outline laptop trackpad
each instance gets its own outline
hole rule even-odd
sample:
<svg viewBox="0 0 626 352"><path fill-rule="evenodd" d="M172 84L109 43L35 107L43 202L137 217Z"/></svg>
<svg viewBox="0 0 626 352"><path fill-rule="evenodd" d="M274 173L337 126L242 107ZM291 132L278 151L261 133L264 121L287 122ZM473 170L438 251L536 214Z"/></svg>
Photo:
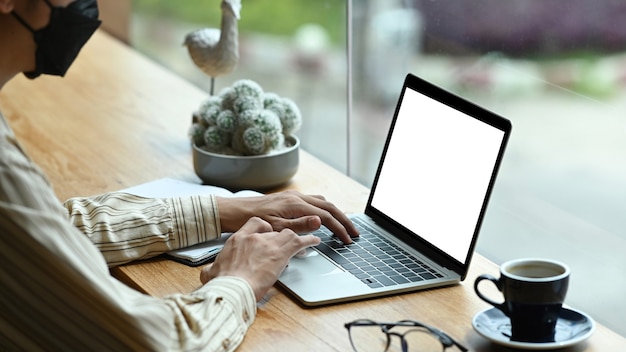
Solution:
<svg viewBox="0 0 626 352"><path fill-rule="evenodd" d="M279 278L279 282L285 286L306 302L309 301L313 302L318 301L334 300L346 294L361 294L369 291L369 287L351 274L346 272L334 264L314 250L308 248L306 256L302 257L295 257L291 259L289 264Z"/></svg>
<svg viewBox="0 0 626 352"><path fill-rule="evenodd" d="M302 256L296 256L290 260L289 265L285 271L298 272L305 275L310 276L331 275L344 273L344 271L319 254L316 250L310 248L306 250L306 254Z"/></svg>

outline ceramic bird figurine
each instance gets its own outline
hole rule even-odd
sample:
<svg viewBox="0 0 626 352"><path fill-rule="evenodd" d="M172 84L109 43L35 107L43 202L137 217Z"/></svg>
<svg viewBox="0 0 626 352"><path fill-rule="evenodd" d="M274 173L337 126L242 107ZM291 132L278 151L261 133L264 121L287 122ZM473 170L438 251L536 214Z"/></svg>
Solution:
<svg viewBox="0 0 626 352"><path fill-rule="evenodd" d="M240 17L241 5L241 0L223 0L221 4L222 16L221 29L211 28L203 28L187 34L184 43L194 63L206 74L211 77L210 94L213 96L215 77L231 73L235 68L239 60L238 43L238 21Z"/></svg>

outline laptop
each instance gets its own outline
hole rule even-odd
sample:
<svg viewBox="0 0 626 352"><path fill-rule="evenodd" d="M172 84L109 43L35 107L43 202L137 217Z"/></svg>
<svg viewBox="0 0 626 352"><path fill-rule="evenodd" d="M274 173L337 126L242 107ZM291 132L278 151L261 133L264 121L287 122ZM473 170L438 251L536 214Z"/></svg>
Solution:
<svg viewBox="0 0 626 352"><path fill-rule="evenodd" d="M288 266L279 278L279 284L305 306L317 306L377 297L457 284L466 278L481 224L511 130L510 121L411 74L405 78L364 213L349 215L362 234L351 245L343 245L325 226L313 233L322 239L321 244L308 250L305 255L292 258Z"/></svg>

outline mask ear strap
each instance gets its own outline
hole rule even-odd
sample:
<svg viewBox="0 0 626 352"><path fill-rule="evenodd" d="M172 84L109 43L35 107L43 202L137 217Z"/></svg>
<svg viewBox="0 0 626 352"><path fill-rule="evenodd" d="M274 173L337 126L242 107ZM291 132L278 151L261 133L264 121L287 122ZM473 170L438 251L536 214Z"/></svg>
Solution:
<svg viewBox="0 0 626 352"><path fill-rule="evenodd" d="M14 11L11 11L12 14L22 25L28 29L33 33L35 33L35 32L34 28L29 25L25 20ZM54 8L53 4L49 1L51 0L44 0L45 3L52 9Z"/></svg>
<svg viewBox="0 0 626 352"><path fill-rule="evenodd" d="M35 34L35 30L21 17L14 11L12 11L11 14L25 27L30 31Z"/></svg>

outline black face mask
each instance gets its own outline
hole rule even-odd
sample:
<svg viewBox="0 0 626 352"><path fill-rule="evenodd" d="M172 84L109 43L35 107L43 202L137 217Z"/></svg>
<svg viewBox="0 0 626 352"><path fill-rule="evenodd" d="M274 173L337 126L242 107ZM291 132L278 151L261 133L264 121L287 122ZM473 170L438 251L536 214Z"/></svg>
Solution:
<svg viewBox="0 0 626 352"><path fill-rule="evenodd" d="M37 46L36 53L36 66L34 71L23 73L32 80L42 74L64 76L81 49L102 22L98 18L97 0L77 0L71 3L66 7L54 7L49 0L44 0L51 9L50 19L47 26L36 31L23 19L14 12L11 13L28 29L32 32Z"/></svg>

